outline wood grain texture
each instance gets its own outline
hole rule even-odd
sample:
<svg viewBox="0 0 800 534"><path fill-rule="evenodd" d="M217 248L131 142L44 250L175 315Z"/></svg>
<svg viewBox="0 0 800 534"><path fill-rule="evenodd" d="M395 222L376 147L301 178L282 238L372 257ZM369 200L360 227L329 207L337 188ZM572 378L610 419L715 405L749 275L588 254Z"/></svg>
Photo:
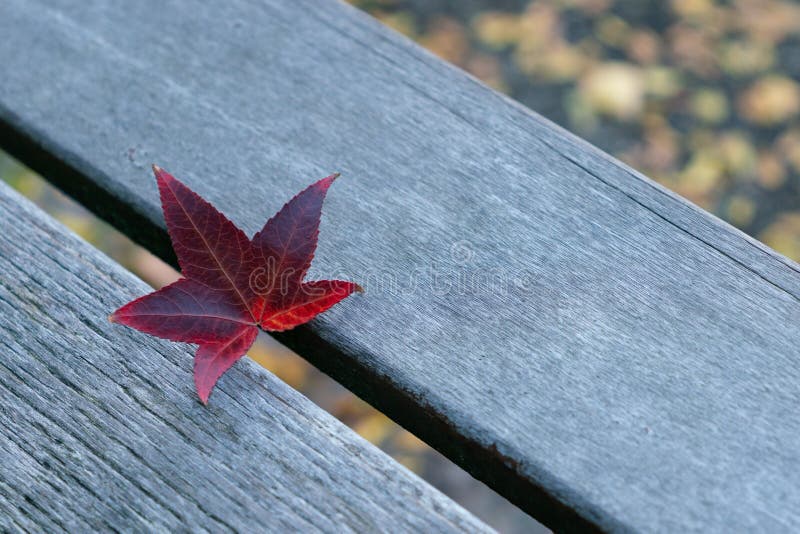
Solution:
<svg viewBox="0 0 800 534"><path fill-rule="evenodd" d="M245 358L221 380L209 407L203 407L196 398L191 377L192 354L186 347L149 337L106 321L108 310L148 290L145 284L64 229L0 181L0 427L0 529L4 531L282 531L377 532L490 531L485 525L252 361Z"/></svg>
<svg viewBox="0 0 800 534"><path fill-rule="evenodd" d="M363 284L367 294L280 338L305 357L541 520L558 529L593 526L608 530L680 531L800 528L800 267L424 51L345 4L326 0L250 1L196 4L183 1L5 0L0 10L0 62L8 74L0 79L0 144L166 259L170 256L149 163L162 165L214 203L251 234L297 190L336 170L344 174L328 195L313 276L350 278Z"/></svg>

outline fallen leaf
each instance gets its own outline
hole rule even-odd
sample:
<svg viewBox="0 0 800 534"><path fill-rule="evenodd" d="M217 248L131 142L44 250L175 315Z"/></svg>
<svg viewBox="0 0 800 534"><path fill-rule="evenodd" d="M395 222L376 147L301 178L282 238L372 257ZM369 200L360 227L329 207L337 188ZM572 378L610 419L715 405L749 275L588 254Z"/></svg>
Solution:
<svg viewBox="0 0 800 534"><path fill-rule="evenodd" d="M361 288L353 282L330 280L303 282L316 248L322 205L328 189L338 175L332 175L313 184L289 201L251 240L218 210L164 170L154 166L166 224L184 278L127 304L111 314L110 320L162 338L200 345L195 355L194 378L198 395L205 405L216 382L252 345L260 328L266 331L287 330L307 322Z"/></svg>
<svg viewBox="0 0 800 534"><path fill-rule="evenodd" d="M770 75L758 80L740 96L739 103L740 111L748 121L761 125L773 125L788 121L800 113L800 84L786 76Z"/></svg>

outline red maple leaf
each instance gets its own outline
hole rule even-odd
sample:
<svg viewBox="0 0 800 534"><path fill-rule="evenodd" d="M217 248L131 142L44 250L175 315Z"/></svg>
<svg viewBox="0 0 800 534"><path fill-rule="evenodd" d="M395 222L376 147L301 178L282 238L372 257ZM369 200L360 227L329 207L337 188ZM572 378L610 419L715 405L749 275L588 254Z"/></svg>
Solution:
<svg viewBox="0 0 800 534"><path fill-rule="evenodd" d="M198 344L194 367L195 386L204 405L216 382L252 345L260 328L267 331L288 330L308 321L361 288L355 283L337 280L303 281L316 249L322 205L326 192L338 174L322 179L295 196L251 239L209 203L161 168L153 166L157 181L167 228L184 277L174 283L122 306L108 318L152 335L176 341Z"/></svg>

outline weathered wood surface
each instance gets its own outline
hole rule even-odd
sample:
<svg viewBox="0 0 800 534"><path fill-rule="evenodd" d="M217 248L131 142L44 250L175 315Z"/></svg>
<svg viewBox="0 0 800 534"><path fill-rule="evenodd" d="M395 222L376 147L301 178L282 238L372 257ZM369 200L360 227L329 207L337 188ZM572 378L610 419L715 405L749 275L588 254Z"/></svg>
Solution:
<svg viewBox="0 0 800 534"><path fill-rule="evenodd" d="M0 5L0 122L0 142L26 162L155 251L170 257L149 163L156 162L179 176L252 233L296 190L335 170L344 174L329 196L313 275L343 274L364 284L367 292L281 339L344 384L549 525L666 531L800 527L800 267L437 59L348 6L334 1L240 0L199 4L182 1L6 0ZM499 284L480 283L481 277L500 277Z"/></svg>
<svg viewBox="0 0 800 534"><path fill-rule="evenodd" d="M222 379L208 407L201 406L192 387L192 352L181 346L145 336L107 322L108 311L148 290L145 284L65 230L0 181L0 453L0 529L4 531L232 531L394 531L417 532L490 530L475 518L252 361L246 359Z"/></svg>

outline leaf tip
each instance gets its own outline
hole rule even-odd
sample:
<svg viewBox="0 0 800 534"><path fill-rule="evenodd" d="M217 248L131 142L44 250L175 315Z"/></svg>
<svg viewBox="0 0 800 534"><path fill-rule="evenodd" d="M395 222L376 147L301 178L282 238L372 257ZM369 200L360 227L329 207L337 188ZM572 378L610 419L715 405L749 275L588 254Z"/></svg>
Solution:
<svg viewBox="0 0 800 534"><path fill-rule="evenodd" d="M335 180L341 176L342 173L336 172L332 174L323 178L311 186L309 187L314 187L319 188L324 194L327 190L331 186Z"/></svg>
<svg viewBox="0 0 800 534"><path fill-rule="evenodd" d="M166 171L162 168L156 164L152 164L152 169L158 183L160 184L164 183L173 179L171 175Z"/></svg>
<svg viewBox="0 0 800 534"><path fill-rule="evenodd" d="M111 323L116 323L116 312L113 313L108 315L108 321Z"/></svg>
<svg viewBox="0 0 800 534"><path fill-rule="evenodd" d="M205 386L196 380L195 381L196 391L200 401L205 406L207 406L211 391L214 386L208 387L203 387Z"/></svg>
<svg viewBox="0 0 800 534"><path fill-rule="evenodd" d="M365 293L365 292L364 288L360 285L358 284L354 284L354 292L362 294Z"/></svg>

